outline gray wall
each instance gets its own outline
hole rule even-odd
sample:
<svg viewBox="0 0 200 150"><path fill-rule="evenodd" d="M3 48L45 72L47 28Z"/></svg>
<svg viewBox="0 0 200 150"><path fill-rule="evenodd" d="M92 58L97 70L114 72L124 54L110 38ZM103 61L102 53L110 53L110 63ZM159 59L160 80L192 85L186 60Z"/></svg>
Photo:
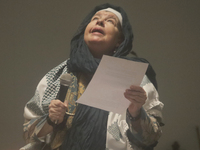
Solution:
<svg viewBox="0 0 200 150"><path fill-rule="evenodd" d="M1 53L0 58L1 72L0 70L1 84L0 119L1 123L0 134L0 149L7 150L15 150L24 145L22 135L23 113L23 108L25 104L32 96L39 81L49 70L65 60L69 55L69 46L70 40L81 21L92 8L98 4L109 2L123 7L126 11L132 24L135 36L134 45L134 49L140 56L145 58L150 61L156 71L159 88L160 99L165 105L163 112L166 126L163 129L163 135L156 149L157 150L170 150L173 142L178 140L183 150L194 150L198 149L198 142L195 127L200 125L199 115L200 111L199 88L200 82L199 78L200 74L200 60L199 62L200 48L200 21L199 17L200 13L200 0L145 0L141 1L131 0L102 0L98 2L91 0L85 1L81 0L77 1L57 0L0 0L0 47Z"/></svg>

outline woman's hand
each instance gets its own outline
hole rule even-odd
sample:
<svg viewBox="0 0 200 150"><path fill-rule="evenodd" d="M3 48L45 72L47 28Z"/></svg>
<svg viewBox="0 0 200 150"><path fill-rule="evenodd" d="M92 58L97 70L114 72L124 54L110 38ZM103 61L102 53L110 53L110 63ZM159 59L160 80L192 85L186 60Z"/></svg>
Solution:
<svg viewBox="0 0 200 150"><path fill-rule="evenodd" d="M128 110L133 118L134 117L135 117L139 115L141 107L144 105L147 98L146 93L144 89L142 87L138 86L131 85L129 89L125 89L127 90L124 92L125 99L126 97L131 103L128 108Z"/></svg>
<svg viewBox="0 0 200 150"><path fill-rule="evenodd" d="M59 100L52 100L49 106L49 117L51 121L57 124L58 124L62 123L66 112L67 107L68 106Z"/></svg>

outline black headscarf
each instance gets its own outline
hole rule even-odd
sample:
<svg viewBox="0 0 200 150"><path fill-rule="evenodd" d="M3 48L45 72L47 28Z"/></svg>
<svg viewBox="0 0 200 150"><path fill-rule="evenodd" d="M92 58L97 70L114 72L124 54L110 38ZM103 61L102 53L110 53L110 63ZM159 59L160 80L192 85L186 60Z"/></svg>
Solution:
<svg viewBox="0 0 200 150"><path fill-rule="evenodd" d="M91 20L91 19L97 11L108 8L109 7L114 9L121 13L122 17L122 31L124 36L124 40L119 46L116 50L116 53L112 56L127 59L140 62L149 63L146 59L144 59L136 57L125 57L131 52L132 48L133 36L132 28L127 16L126 12L120 7L116 6L106 3L95 7L86 17L81 24L78 29L71 41L70 58L70 59L71 60L67 61L67 64L69 71L76 72L94 73L99 65L100 59L96 58L94 58L84 40L84 32L88 24ZM157 89L157 85L156 81L155 76L156 75L153 69L149 64L146 74Z"/></svg>
<svg viewBox="0 0 200 150"><path fill-rule="evenodd" d="M133 60L134 61L145 62L149 63L144 59L137 58L135 57L131 58L127 58L126 55L129 54L132 48L133 34L132 29L127 16L125 12L122 8L107 3L96 7L88 14L79 27L78 30L72 39L71 42L70 60L67 61L67 67L70 72L77 72L94 73L99 65L100 59L94 58L90 52L84 40L84 32L87 26L91 19L97 11L108 8L112 8L116 10L121 13L122 17L122 31L124 35L124 40L116 50L116 53L112 56L116 57ZM72 126L67 133L64 141L61 147L61 150L102 150L106 148L106 138L107 126L108 112L103 110L83 105L79 104L75 115L72 124ZM147 69L147 74L151 75L153 80L155 81L155 74L151 67Z"/></svg>
<svg viewBox="0 0 200 150"><path fill-rule="evenodd" d="M113 55L116 57L125 56L131 51L132 47L133 35L130 23L129 23L127 15L121 7L117 7L110 4L104 4L94 8L94 10L89 13L83 21L80 26L74 37L72 38L71 43L70 61L68 61L68 66L69 70L74 71L81 71L89 73L94 73L100 61L100 59L94 58L90 52L85 42L84 41L84 32L86 27L91 20L91 19L97 11L108 8L109 7L114 9L121 13L123 19L122 26L122 31L124 34L124 40L121 44L116 50L116 53Z"/></svg>

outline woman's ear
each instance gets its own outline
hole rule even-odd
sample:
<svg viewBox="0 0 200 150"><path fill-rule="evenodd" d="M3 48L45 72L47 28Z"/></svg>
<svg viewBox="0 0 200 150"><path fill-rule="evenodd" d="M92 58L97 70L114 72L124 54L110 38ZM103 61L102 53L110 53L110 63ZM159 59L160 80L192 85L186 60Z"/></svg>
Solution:
<svg viewBox="0 0 200 150"><path fill-rule="evenodd" d="M116 44L116 48L120 46L119 45L124 41L124 35L120 29L120 34L118 39L118 43Z"/></svg>
<svg viewBox="0 0 200 150"><path fill-rule="evenodd" d="M120 36L116 45L116 48L118 48L122 42L123 42L124 38Z"/></svg>

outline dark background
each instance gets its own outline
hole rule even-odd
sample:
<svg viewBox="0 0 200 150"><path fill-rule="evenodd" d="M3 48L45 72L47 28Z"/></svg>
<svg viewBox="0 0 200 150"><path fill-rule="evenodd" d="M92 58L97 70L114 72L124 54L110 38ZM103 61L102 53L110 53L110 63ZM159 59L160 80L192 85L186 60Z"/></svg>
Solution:
<svg viewBox="0 0 200 150"><path fill-rule="evenodd" d="M5 150L17 150L25 144L22 137L23 111L24 105L33 95L38 82L48 71L68 58L69 54L70 40L83 19L96 5L108 2L117 5L122 6L126 11L133 28L135 39L133 45L133 49L137 52L140 57L143 57L150 61L156 71L159 88L160 99L165 105L163 112L166 126L163 129L163 135L156 149L157 150L172 150L171 146L174 141L179 141L182 150L198 150L198 142L195 127L200 125L200 111L199 88L200 82L199 78L200 74L200 18L200 0L194 0L106 0L97 1L91 0L84 1L82 0L71 1L67 0L0 0L0 63L1 67L0 76L0 89L0 120L1 124L0 133L0 149Z"/></svg>

